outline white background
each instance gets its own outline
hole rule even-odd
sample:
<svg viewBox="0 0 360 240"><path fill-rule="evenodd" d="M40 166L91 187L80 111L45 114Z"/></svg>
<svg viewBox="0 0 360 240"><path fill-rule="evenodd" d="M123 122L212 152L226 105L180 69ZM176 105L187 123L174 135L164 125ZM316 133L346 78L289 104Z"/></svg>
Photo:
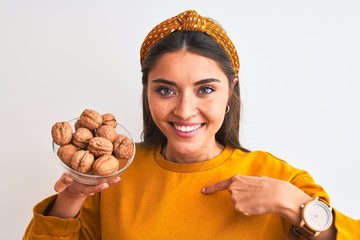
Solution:
<svg viewBox="0 0 360 240"><path fill-rule="evenodd" d="M297 167L305 169L329 192L334 207L354 218L360 218L359 171L360 99L360 57L360 6L358 1L343 0L263 1L227 0L179 1L159 0L145 1L45 0L0 0L0 123L1 217L0 222L2 239L20 239L32 215L32 207L48 195L54 194L53 185L61 173L60 166L55 162L51 147L50 129L53 123L78 116L86 108L92 108L102 113L110 112L116 115L119 121L129 129L135 140L139 141L142 127L141 104L141 77L139 59L139 47L147 33L158 23L187 9L196 9L201 15L210 16L221 23L236 45L241 59L241 82L243 105L242 133L241 140L245 147L268 151Z"/></svg>

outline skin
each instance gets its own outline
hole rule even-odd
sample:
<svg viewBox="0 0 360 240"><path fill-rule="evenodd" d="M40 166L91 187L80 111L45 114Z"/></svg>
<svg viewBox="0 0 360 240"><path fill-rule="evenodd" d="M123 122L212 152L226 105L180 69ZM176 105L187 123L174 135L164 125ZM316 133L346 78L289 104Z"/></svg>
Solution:
<svg viewBox="0 0 360 240"><path fill-rule="evenodd" d="M63 174L60 178L55 184L54 189L58 194L53 206L50 210L48 214L50 216L55 216L61 218L73 218L77 216L87 196L92 195L98 192L102 191L121 180L120 177L115 178L111 183L104 183L97 185L92 186L79 183L75 181L70 177L65 174Z"/></svg>
<svg viewBox="0 0 360 240"><path fill-rule="evenodd" d="M184 51L168 53L161 56L149 74L148 83L148 95L150 110L155 123L164 134L168 141L162 153L167 160L179 163L191 163L208 160L220 154L224 147L215 140L215 133L219 130L225 115L226 106L231 93L232 86L230 86L224 73L215 61L199 55ZM237 175L203 187L201 193L210 197L217 191L228 191L237 211L248 216L270 213L278 214L296 226L300 223L300 205L311 200L309 196L301 190L290 183L276 179L262 176L248 176ZM65 218L75 217L78 213L87 196L103 190L118 182L121 178L115 179L113 183L88 186L73 181L70 177L63 175L55 185L55 190L59 193L49 215ZM313 239L335 239L336 233L335 227L331 226L328 230ZM288 239L298 239L290 230ZM236 83L237 79L232 82Z"/></svg>
<svg viewBox="0 0 360 240"><path fill-rule="evenodd" d="M150 109L153 120L166 137L168 142L162 153L167 160L180 163L190 163L207 160L216 156L225 148L215 140L215 134L220 128L224 118L226 106L230 95L228 80L215 61L186 51L173 53L168 53L162 56L149 74L148 83L148 96ZM190 129L195 131L186 132Z"/></svg>

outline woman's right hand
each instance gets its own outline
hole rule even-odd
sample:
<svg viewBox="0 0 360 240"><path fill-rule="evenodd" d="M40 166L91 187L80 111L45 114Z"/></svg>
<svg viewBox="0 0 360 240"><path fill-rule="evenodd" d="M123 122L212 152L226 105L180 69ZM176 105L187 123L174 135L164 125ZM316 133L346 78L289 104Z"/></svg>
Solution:
<svg viewBox="0 0 360 240"><path fill-rule="evenodd" d="M63 218L71 218L76 217L79 212L86 197L90 195L94 195L95 193L100 192L119 181L120 177L115 178L112 182L108 183L103 183L96 185L87 185L79 183L73 180L69 175L63 174L60 178L55 184L54 188L58 195L48 215Z"/></svg>
<svg viewBox="0 0 360 240"><path fill-rule="evenodd" d="M119 181L120 177L117 178L112 181L111 184L107 183L103 183L96 185L87 185L79 183L75 181L69 176L65 174L63 174L60 178L55 184L54 188L56 192L60 194L64 194L72 198L80 198L85 197L89 195L94 195L95 193L100 192L107 188L111 185Z"/></svg>

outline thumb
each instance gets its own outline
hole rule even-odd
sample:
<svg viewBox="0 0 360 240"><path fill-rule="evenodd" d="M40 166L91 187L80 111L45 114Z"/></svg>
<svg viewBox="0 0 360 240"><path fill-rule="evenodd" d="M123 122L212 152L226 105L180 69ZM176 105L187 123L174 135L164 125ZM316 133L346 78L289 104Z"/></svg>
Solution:
<svg viewBox="0 0 360 240"><path fill-rule="evenodd" d="M231 183L231 178L230 178L223 180L211 185L206 186L201 189L201 192L204 194L209 194L214 193L219 191L228 190L228 188Z"/></svg>
<svg viewBox="0 0 360 240"><path fill-rule="evenodd" d="M72 178L65 174L63 174L59 180L55 183L54 190L59 193L64 191L67 187L71 185L74 181Z"/></svg>

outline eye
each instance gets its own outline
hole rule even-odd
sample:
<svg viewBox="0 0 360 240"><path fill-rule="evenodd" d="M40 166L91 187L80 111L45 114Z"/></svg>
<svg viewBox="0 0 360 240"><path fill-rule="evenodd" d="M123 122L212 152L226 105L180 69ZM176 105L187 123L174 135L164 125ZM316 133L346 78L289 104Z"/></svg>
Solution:
<svg viewBox="0 0 360 240"><path fill-rule="evenodd" d="M209 94L213 92L214 90L212 87L208 86L204 87L201 87L198 92L200 94Z"/></svg>
<svg viewBox="0 0 360 240"><path fill-rule="evenodd" d="M165 96L175 94L173 90L169 88L165 87L160 87L162 88L159 88L155 91L158 92L160 94Z"/></svg>

